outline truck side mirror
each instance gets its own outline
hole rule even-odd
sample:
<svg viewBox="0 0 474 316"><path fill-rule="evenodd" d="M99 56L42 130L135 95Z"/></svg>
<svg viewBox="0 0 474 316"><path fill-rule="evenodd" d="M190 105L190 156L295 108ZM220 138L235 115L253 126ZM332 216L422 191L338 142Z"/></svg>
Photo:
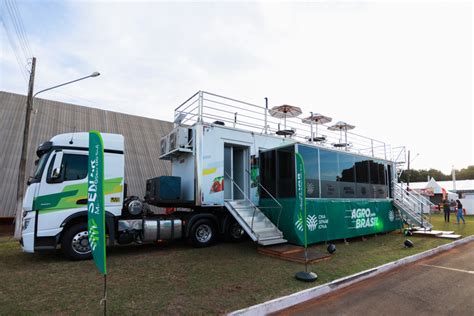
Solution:
<svg viewBox="0 0 474 316"><path fill-rule="evenodd" d="M61 151L56 152L56 153L52 169L52 174L51 172L50 178L55 180L59 178L60 177L62 160L63 158L63 152Z"/></svg>

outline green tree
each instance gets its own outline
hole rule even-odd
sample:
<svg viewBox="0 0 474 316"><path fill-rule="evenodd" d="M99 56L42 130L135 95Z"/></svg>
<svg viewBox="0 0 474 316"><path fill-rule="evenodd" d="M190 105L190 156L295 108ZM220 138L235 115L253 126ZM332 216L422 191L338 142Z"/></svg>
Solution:
<svg viewBox="0 0 474 316"><path fill-rule="evenodd" d="M437 181L452 181L452 174L445 174L439 170L432 168L428 170L424 169L416 170L417 169L404 170L400 178L400 180L406 183L409 182L424 182L428 181L428 176L429 178L433 177ZM474 180L474 164L460 170L455 169L456 180Z"/></svg>

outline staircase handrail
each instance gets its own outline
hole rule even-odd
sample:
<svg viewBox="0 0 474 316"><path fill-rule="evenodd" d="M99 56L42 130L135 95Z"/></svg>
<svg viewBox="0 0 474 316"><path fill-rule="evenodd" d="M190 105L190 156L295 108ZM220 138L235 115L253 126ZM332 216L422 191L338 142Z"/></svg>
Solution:
<svg viewBox="0 0 474 316"><path fill-rule="evenodd" d="M418 197L410 191L403 189L403 183L399 183L395 181L392 181L394 192L394 197L400 196L401 200L398 200L402 203L406 205L409 203L413 205L410 205L421 211L419 213L420 217L420 223L423 227L423 221L430 223L430 221L425 215L424 210L424 206L428 206L429 210L429 215L431 215L431 209L427 203ZM416 210L414 211L410 209L405 209L405 212L416 218L418 215ZM408 202L403 202L406 200Z"/></svg>
<svg viewBox="0 0 474 316"><path fill-rule="evenodd" d="M225 171L224 172L233 183L243 195L245 200L249 201L250 203L253 207L253 212L251 224L250 230L251 229L254 234L255 232L253 229L254 220L255 214L257 207L247 196L243 190L236 184L233 178Z"/></svg>
<svg viewBox="0 0 474 316"><path fill-rule="evenodd" d="M257 180L256 183L270 196L272 200L278 204L278 208L280 209L277 220L277 226L279 229L279 223L281 215L281 214L283 207L273 195ZM251 177L251 173L248 171L250 170L245 169L245 170Z"/></svg>
<svg viewBox="0 0 474 316"><path fill-rule="evenodd" d="M399 183L401 184L397 183L394 179L394 181L392 181L394 185L394 187L399 186L402 190L403 191L409 196L413 198L424 205L426 205L426 200L424 201L421 199L416 195L410 191L403 189L403 185L402 187L403 182Z"/></svg>
<svg viewBox="0 0 474 316"><path fill-rule="evenodd" d="M424 201L424 205L428 208L428 212L430 220L431 222L431 213L432 209L436 207L435 204L430 201L429 198L414 190L411 190L410 193L417 197L421 200Z"/></svg>

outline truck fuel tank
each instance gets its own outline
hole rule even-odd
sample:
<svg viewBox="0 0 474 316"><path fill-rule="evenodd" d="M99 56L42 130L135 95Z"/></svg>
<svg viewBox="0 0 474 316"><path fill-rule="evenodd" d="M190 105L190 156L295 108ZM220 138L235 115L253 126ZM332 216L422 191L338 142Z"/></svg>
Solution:
<svg viewBox="0 0 474 316"><path fill-rule="evenodd" d="M119 243L123 244L131 242L136 238L133 236L140 236L143 242L154 242L158 240L170 240L182 238L182 221L178 219L165 220L161 219L127 219L127 220L118 220Z"/></svg>
<svg viewBox="0 0 474 316"><path fill-rule="evenodd" d="M143 221L143 241L146 242L156 241L161 239L168 240L179 239L182 235L182 221L179 219L164 220L154 219L147 219Z"/></svg>

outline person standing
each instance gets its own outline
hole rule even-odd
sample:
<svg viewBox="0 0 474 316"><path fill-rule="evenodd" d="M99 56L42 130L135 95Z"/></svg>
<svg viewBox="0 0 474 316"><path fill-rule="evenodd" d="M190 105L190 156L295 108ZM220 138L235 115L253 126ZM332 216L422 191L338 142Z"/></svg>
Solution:
<svg viewBox="0 0 474 316"><path fill-rule="evenodd" d="M444 218L445 222L450 222L450 206L447 200L444 200L443 202Z"/></svg>
<svg viewBox="0 0 474 316"><path fill-rule="evenodd" d="M459 200L456 200L458 210L457 213L457 221L458 225L460 222L460 218L462 219L464 224L465 224L465 220L463 214L463 206Z"/></svg>
<svg viewBox="0 0 474 316"><path fill-rule="evenodd" d="M450 205L450 210L451 212L455 212L456 210L456 204L457 206L456 202L452 199L451 198Z"/></svg>

